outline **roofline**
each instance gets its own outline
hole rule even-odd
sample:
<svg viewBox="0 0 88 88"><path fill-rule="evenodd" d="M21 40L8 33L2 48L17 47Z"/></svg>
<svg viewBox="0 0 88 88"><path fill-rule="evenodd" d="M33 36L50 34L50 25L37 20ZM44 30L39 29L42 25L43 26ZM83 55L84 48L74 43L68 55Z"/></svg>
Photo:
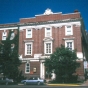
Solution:
<svg viewBox="0 0 88 88"><path fill-rule="evenodd" d="M78 14L79 13L80 15L80 12L71 13L63 14L61 13L63 12L56 12L58 13L53 13L48 15L60 14L65 15L74 14ZM38 16L45 16L47 14L38 14L40 15L35 15L35 17L32 17L28 18L30 17L26 18L20 18L20 20L23 19L29 19L36 18Z"/></svg>
<svg viewBox="0 0 88 88"><path fill-rule="evenodd" d="M36 25L34 24L39 25L49 23L54 23L61 22L65 22L76 21L77 19L77 21L83 18L78 18L76 19L68 19L60 20L52 21L54 20L50 21L39 22L27 23L19 23L21 22L16 23L12 23L4 24L0 24L0 28L5 28L12 27L16 27L24 25Z"/></svg>
<svg viewBox="0 0 88 88"><path fill-rule="evenodd" d="M36 17L32 17L28 18L19 18L22 19L29 19L34 18Z"/></svg>
<svg viewBox="0 0 88 88"><path fill-rule="evenodd" d="M78 18L76 19L70 19L62 20L50 21L39 22L29 23L20 23L17 25L22 26L29 26L27 25L31 26L36 25L40 25L50 23L48 24L57 23L69 22L74 21L79 21L83 18Z"/></svg>
<svg viewBox="0 0 88 88"><path fill-rule="evenodd" d="M19 22L15 23L6 23L0 24L0 26L3 25L17 25Z"/></svg>
<svg viewBox="0 0 88 88"><path fill-rule="evenodd" d="M76 12L74 13L70 13L64 14L62 15L74 14L78 14L79 13L80 15L80 12Z"/></svg>
<svg viewBox="0 0 88 88"><path fill-rule="evenodd" d="M34 15L37 16L45 16L47 14L40 14L38 15ZM62 14L62 12L58 12L56 13L52 13L52 15L55 14ZM51 15L50 13L49 15Z"/></svg>

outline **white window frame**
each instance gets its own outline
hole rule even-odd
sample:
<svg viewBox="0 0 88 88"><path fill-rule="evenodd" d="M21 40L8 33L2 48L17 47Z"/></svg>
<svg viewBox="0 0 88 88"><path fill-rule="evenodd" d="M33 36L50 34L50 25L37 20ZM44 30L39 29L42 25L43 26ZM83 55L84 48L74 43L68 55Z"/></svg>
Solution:
<svg viewBox="0 0 88 88"><path fill-rule="evenodd" d="M28 63L25 63L25 72L26 74L30 73L30 63L26 62ZM29 64L29 66L26 65ZM28 72L26 71L29 70ZM29 68L29 69L28 70L28 68Z"/></svg>
<svg viewBox="0 0 88 88"><path fill-rule="evenodd" d="M70 36L68 35L73 35L73 26L71 25L66 25L65 28L65 35ZM66 27L71 26L71 28L70 29ZM70 31L70 32L67 31L71 30Z"/></svg>
<svg viewBox="0 0 88 88"><path fill-rule="evenodd" d="M6 40L7 34L7 32L5 31L3 32L2 33L2 40Z"/></svg>
<svg viewBox="0 0 88 88"><path fill-rule="evenodd" d="M48 41L50 42L44 42L44 53L47 54L52 54L52 41ZM51 44L51 53L46 53L46 44L49 43Z"/></svg>
<svg viewBox="0 0 88 88"><path fill-rule="evenodd" d="M25 55L32 55L32 53L33 43L25 43ZM31 53L29 54L27 54L27 45L30 44L31 44Z"/></svg>
<svg viewBox="0 0 88 88"><path fill-rule="evenodd" d="M74 50L74 40L65 40L65 47L67 47L67 42L72 42L72 50Z"/></svg>
<svg viewBox="0 0 88 88"><path fill-rule="evenodd" d="M51 37L52 35L52 28L50 27L46 27L45 30L45 37ZM47 28L50 28L50 36L47 36Z"/></svg>
<svg viewBox="0 0 88 88"><path fill-rule="evenodd" d="M32 38L32 33L32 29L31 28L27 28L26 31L26 38L28 38ZM31 30L31 32L29 33L28 32L28 30ZM29 37L28 34L30 34L31 34L31 36Z"/></svg>

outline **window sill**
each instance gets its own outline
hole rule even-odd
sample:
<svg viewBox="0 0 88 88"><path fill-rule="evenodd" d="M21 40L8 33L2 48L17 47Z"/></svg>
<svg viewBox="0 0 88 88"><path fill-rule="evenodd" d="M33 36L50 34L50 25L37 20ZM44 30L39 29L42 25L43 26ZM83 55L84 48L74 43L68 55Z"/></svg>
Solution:
<svg viewBox="0 0 88 88"><path fill-rule="evenodd" d="M71 35L64 35L67 36L72 36L74 34L69 34Z"/></svg>
<svg viewBox="0 0 88 88"><path fill-rule="evenodd" d="M25 74L30 74L30 72L25 72Z"/></svg>

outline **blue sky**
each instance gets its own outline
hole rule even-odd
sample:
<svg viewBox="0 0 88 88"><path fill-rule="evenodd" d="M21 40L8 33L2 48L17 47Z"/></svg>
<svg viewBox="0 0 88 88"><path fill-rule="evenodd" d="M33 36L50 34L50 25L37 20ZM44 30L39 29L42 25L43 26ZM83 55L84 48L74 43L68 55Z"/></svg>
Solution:
<svg viewBox="0 0 88 88"><path fill-rule="evenodd" d="M78 9L78 10L81 14L81 15L84 20L85 27L88 32L88 0L0 0L0 24L11 23L19 22L20 17L21 18L34 17L34 16L39 14L43 14L46 9L49 8L53 11L51 12L62 12L63 14L72 13L74 12L74 10Z"/></svg>

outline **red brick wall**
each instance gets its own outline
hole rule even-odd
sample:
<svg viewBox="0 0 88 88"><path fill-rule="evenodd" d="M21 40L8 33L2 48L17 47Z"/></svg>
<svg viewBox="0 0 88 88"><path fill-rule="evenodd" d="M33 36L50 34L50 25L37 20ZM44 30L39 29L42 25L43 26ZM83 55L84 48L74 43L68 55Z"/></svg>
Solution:
<svg viewBox="0 0 88 88"><path fill-rule="evenodd" d="M32 36L33 34L32 38L26 38L26 31L24 28L21 32L20 30L19 39L19 54L22 54L23 56L23 58L33 58L34 56L34 54L40 54L44 55L44 43L43 39L45 38L45 28L41 28L43 29L32 29L32 34L33 32ZM65 44L65 40L62 39L65 38L70 38L74 37L75 38L74 41L74 48L77 49L77 52L82 52L81 37L81 29L80 27L76 27L76 25L73 25L73 35L69 36L65 36L65 27L64 25L60 28L59 26L58 28L52 27L52 38L54 39L53 42L53 52L54 52L56 47L60 47L62 43L64 46ZM79 19L80 17L80 13L64 14L61 13L57 14L45 15L37 16L34 18L20 19L20 23L25 23L29 22L30 23L34 22L38 22L53 21L59 20L72 19L76 19L74 18L78 19L77 18ZM24 40L34 40L33 43L33 52L32 56L29 55L25 56L25 44ZM34 66L35 67L37 68L37 72L35 73L33 73L33 75L40 75L40 63L38 62L30 62L30 68L31 66L30 70L32 71ZM21 70L23 70L24 75L28 77L32 76L32 74L27 74L25 74L25 63L22 63L20 67ZM81 63L81 67L77 69L77 73L79 74L83 74L83 64L84 63L80 62ZM0 41L2 38L2 30L0 30Z"/></svg>
<svg viewBox="0 0 88 88"><path fill-rule="evenodd" d="M19 68L21 70L22 70L24 76L28 78L30 78L30 76L39 76L40 74L40 62L30 62L30 73L25 73L25 63L22 63ZM33 68L36 68L36 72L34 74L33 72Z"/></svg>
<svg viewBox="0 0 88 88"><path fill-rule="evenodd" d="M81 27L76 27L74 24L73 28L74 28L73 32L75 37L74 42L75 40L75 49L77 49L77 52L82 52L82 47L81 34Z"/></svg>
<svg viewBox="0 0 88 88"><path fill-rule="evenodd" d="M34 57L34 54L40 54L44 55L44 43L43 39L45 38L45 28L41 28L43 29L32 29L32 34L33 32L32 36L33 34L32 38L28 39L26 39L26 32L25 28L24 31L20 32L20 37L22 37L18 40L20 40L19 43L20 41L19 53L22 54L23 54L23 58L29 58ZM65 28L64 24L62 27L57 27L59 28L52 27L52 38L54 39L53 42L52 47L54 48L52 49L54 53L55 49L56 48L61 46L61 44L65 45L65 40L62 38L70 38L74 37L74 49L78 50L76 51L78 52L82 52L81 34L81 30L80 26L73 25L73 35L69 36L66 36L65 33ZM33 22L38 22L51 21L60 20L71 19L80 18L80 13L68 14L63 14L59 13L61 14L57 14L45 15L37 16L34 18L22 19L21 18L20 23L25 23L30 22L28 23ZM25 49L24 46L25 48L25 43L23 41L26 40L34 40L33 45L33 55L31 56L29 55L25 56L24 53ZM84 63L80 62L81 63L81 67L77 69L77 73L79 74L79 72L82 76L84 73L83 64Z"/></svg>
<svg viewBox="0 0 88 88"><path fill-rule="evenodd" d="M4 31L0 30L0 40L2 40L2 32Z"/></svg>
<svg viewBox="0 0 88 88"><path fill-rule="evenodd" d="M76 73L80 76L84 76L84 68L83 61L77 61L80 63L80 67L76 69Z"/></svg>
<svg viewBox="0 0 88 88"><path fill-rule="evenodd" d="M46 15L36 16L35 18L21 19L20 18L20 23L34 22L42 22L47 21L60 20L69 19L80 18L80 13L67 14L63 14L59 13L61 14L54 14Z"/></svg>
<svg viewBox="0 0 88 88"><path fill-rule="evenodd" d="M33 37L31 38L26 38L26 32L25 28L24 31L20 31L19 47L19 53L22 54L23 54L23 57L28 58L26 57L30 58L34 56L34 54L40 54L40 52L43 56L44 54L44 44L43 40L45 37L45 28L41 28L43 29L35 30L37 29L32 29L33 33ZM73 35L69 36L65 36L65 26L63 26L60 28L58 28L52 27L52 38L54 39L53 42L53 51L54 51L56 47L60 47L62 43L64 46L65 44L65 40L62 39L65 38L70 38L74 37L74 48L77 49L77 52L82 52L81 37L81 31L80 27L75 27L77 26L73 25ZM25 53L25 44L24 40L34 40L33 43L33 55L31 56L26 56L24 55Z"/></svg>

